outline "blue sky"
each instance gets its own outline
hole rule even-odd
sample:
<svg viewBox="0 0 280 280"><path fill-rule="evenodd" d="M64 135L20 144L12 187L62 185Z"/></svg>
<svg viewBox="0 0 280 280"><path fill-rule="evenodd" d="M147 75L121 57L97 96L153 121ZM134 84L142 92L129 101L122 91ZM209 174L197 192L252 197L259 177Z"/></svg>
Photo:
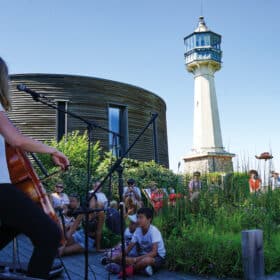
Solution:
<svg viewBox="0 0 280 280"><path fill-rule="evenodd" d="M59 73L85 75L120 81L142 87L155 93L163 98L167 105L167 115L170 167L177 171L177 163L192 149L193 93L193 76L185 70L183 38L194 31L201 13L201 0L82 0L0 0L1 8L1 15L0 19L1 33L0 55L8 62L11 73ZM280 90L279 77L279 22L280 0L203 0L203 14L209 29L222 35L223 65L215 77L224 147L232 153L236 153L240 166L244 165L247 161L251 162L251 167L257 167L258 163L253 156L265 151L272 151L274 158L274 169L280 171L280 161L279 94Z"/></svg>

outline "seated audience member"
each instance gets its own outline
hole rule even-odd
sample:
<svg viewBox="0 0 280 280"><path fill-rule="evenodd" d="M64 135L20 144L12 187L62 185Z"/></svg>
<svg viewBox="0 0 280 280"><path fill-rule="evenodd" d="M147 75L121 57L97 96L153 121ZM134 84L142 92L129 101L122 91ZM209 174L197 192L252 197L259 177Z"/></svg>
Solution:
<svg viewBox="0 0 280 280"><path fill-rule="evenodd" d="M192 201L198 198L199 196L200 190L201 192L202 184L200 178L201 173L197 171L193 173L193 179L189 182L189 186L190 200Z"/></svg>
<svg viewBox="0 0 280 280"><path fill-rule="evenodd" d="M156 182L151 182L151 199L152 205L156 213L160 212L159 211L163 206L164 195L163 191L158 188Z"/></svg>
<svg viewBox="0 0 280 280"><path fill-rule="evenodd" d="M127 197L131 197L134 201L134 202L138 204L138 206L142 206L141 196L141 192L139 188L137 187L134 179L128 179L127 182L127 187L124 187L123 195L124 199L124 202Z"/></svg>
<svg viewBox="0 0 280 280"><path fill-rule="evenodd" d="M176 201L184 196L181 195L183 194L177 193L175 193L175 189L174 188L170 188L169 190L168 201L168 205L170 206L174 206L176 205Z"/></svg>
<svg viewBox="0 0 280 280"><path fill-rule="evenodd" d="M110 207L106 209L106 215L105 224L108 229L113 233L117 235L120 235L121 233L121 226L120 220L121 218L119 209L114 207Z"/></svg>
<svg viewBox="0 0 280 280"><path fill-rule="evenodd" d="M69 203L69 199L67 194L62 191L64 191L64 187L63 183L58 183L55 185L55 189L54 192L50 194L50 199L54 208L57 212L61 211L64 209L66 209L66 207Z"/></svg>
<svg viewBox="0 0 280 280"><path fill-rule="evenodd" d="M250 193L254 193L260 191L261 189L261 180L258 175L258 172L255 170L250 170L249 173L250 178L249 179L249 183Z"/></svg>
<svg viewBox="0 0 280 280"><path fill-rule="evenodd" d="M116 263L121 263L120 253L121 255L121 243L120 243L105 254L105 255L106 256L101 259L101 263L104 265L109 263L114 262L114 265L112 265L106 266L106 269L111 272L116 273L120 272L121 268L122 267ZM125 245L126 247L131 243L132 237L138 225L137 221L137 217L135 213L134 215L130 215L128 216L129 224L127 228L125 229L124 236ZM132 250L129 252L128 256L135 257L138 255L137 249L135 245Z"/></svg>
<svg viewBox="0 0 280 280"><path fill-rule="evenodd" d="M64 209L63 214L64 214L64 218L65 230L68 231L75 220L79 214L78 211L83 209L80 206L80 199L78 195L76 194L72 194L70 195L69 196L69 204L67 208L68 209Z"/></svg>
<svg viewBox="0 0 280 280"><path fill-rule="evenodd" d="M136 201L131 197L126 197L125 202L125 214L127 215L131 215L136 214L138 207L138 205Z"/></svg>
<svg viewBox="0 0 280 280"><path fill-rule="evenodd" d="M95 192L97 199L98 202L102 204L104 208L107 208L108 206L108 200L105 194L105 193L102 192L102 187L103 186L99 187L101 183L100 181L97 181L93 184L92 188L94 189L90 192Z"/></svg>
<svg viewBox="0 0 280 280"><path fill-rule="evenodd" d="M175 192L174 188L170 188L169 190L168 201L168 205L171 206L175 206L176 202L177 196Z"/></svg>
<svg viewBox="0 0 280 280"><path fill-rule="evenodd" d="M137 227L138 227L137 216L138 215L134 214L132 215L128 215L129 224L124 233L124 235L125 243L126 247L131 243L132 237ZM128 256L133 256L131 257L137 256L137 249L135 245L130 252L129 251Z"/></svg>
<svg viewBox="0 0 280 280"><path fill-rule="evenodd" d="M67 255L71 254L84 252L85 248L85 227L84 214L79 214L67 233L67 242L65 246L61 247L59 251L61 255ZM89 238L88 239L88 243L89 249L92 249L95 244L97 252L102 252L101 246L102 230L104 223L105 215L104 211L94 212L89 214L88 234ZM98 208L102 208L102 206L97 200L96 196L94 195L90 198L89 206L93 209ZM83 228L77 231L77 230L81 223Z"/></svg>
<svg viewBox="0 0 280 280"><path fill-rule="evenodd" d="M70 229L71 225L74 223L75 219L73 216L68 215L69 213L69 206L65 206L62 212L59 216L60 216L63 228L64 235L66 236L66 232Z"/></svg>
<svg viewBox="0 0 280 280"><path fill-rule="evenodd" d="M77 218L77 216L80 214L76 213L76 212L80 210L81 210L80 204L80 200L79 195L75 194L70 194L69 197L69 204L68 208L67 215L68 216L72 217Z"/></svg>
<svg viewBox="0 0 280 280"><path fill-rule="evenodd" d="M118 202L116 200L112 200L110 203L110 208L118 209Z"/></svg>
<svg viewBox="0 0 280 280"><path fill-rule="evenodd" d="M141 208L137 211L137 216L138 226L133 235L131 242L126 249L126 265L127 263L126 273L132 276L134 272L143 272L149 276L153 276L153 270L160 268L164 264L166 252L164 244L161 233L155 226L151 224L153 217L153 210L145 207ZM134 246L138 246L138 254L136 257L132 257L128 256L129 253Z"/></svg>

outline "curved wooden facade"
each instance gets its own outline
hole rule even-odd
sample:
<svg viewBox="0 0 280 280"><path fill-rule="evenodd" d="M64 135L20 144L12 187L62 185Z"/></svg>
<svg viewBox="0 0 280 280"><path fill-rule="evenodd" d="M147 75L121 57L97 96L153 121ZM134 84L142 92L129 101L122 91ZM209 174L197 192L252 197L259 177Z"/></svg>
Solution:
<svg viewBox="0 0 280 280"><path fill-rule="evenodd" d="M114 81L97 78L83 76L52 74L16 74L10 76L11 84L13 109L9 113L9 117L22 132L38 140L48 140L57 137L57 115L56 110L33 100L29 93L19 92L16 87L19 84L24 84L29 88L53 100L66 102L68 110L88 120L93 121L99 125L109 129L109 121L108 114L110 106L119 106L125 109L125 116L127 119L127 127L125 128L127 136L127 141L126 146L130 145L150 119L152 113L159 113L156 122L156 128L158 152L158 162L167 167L169 166L168 157L167 129L166 124L166 106L164 100L153 93L141 88L131 85ZM131 158L143 161L155 160L154 155L153 128L151 125L142 137L130 152L128 156ZM101 145L105 150L109 150L109 137L108 132L95 127L93 135L95 140L100 140ZM66 128L68 133L74 130L84 131L87 127L83 122L68 115L67 119Z"/></svg>

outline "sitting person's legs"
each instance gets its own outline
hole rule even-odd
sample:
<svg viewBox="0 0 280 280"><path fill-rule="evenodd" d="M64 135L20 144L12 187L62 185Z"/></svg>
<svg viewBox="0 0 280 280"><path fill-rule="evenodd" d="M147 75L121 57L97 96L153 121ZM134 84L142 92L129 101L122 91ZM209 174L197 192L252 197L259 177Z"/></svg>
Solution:
<svg viewBox="0 0 280 280"><path fill-rule="evenodd" d="M61 248L60 249L60 255L67 255L84 252L85 248L85 234L83 229L81 229L77 231L67 240L67 245ZM93 248L94 246L95 240L90 237L88 237L88 248Z"/></svg>

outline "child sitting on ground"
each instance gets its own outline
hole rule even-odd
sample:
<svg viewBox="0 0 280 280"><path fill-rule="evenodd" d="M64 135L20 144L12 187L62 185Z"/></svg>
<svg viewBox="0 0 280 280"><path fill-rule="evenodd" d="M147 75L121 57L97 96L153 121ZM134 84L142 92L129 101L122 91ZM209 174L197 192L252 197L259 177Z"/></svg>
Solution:
<svg viewBox="0 0 280 280"><path fill-rule="evenodd" d="M160 232L155 226L151 224L153 217L153 210L149 208L144 207L137 210L137 219L139 227L135 231L132 237L131 242L126 249L126 265L127 263L126 272L127 276L132 276L136 272L144 272L146 275L151 276L153 275L153 269L158 269L164 264L166 252L163 240ZM129 252L136 246L138 246L138 256L134 257L129 256ZM121 260L121 256L119 256L119 260Z"/></svg>
<svg viewBox="0 0 280 280"><path fill-rule="evenodd" d="M121 267L119 264L115 263L116 259L118 259L117 257L121 252L122 251L121 244L118 244L117 246L113 248L105 254L105 256L100 260L103 265L107 264L106 269L107 270L113 273L119 273L121 269ZM124 233L125 246L127 247L131 242L132 237L138 225L137 221L137 217L135 213L134 215L128 215L129 223L129 224ZM129 256L134 257L138 255L136 246L129 252Z"/></svg>

